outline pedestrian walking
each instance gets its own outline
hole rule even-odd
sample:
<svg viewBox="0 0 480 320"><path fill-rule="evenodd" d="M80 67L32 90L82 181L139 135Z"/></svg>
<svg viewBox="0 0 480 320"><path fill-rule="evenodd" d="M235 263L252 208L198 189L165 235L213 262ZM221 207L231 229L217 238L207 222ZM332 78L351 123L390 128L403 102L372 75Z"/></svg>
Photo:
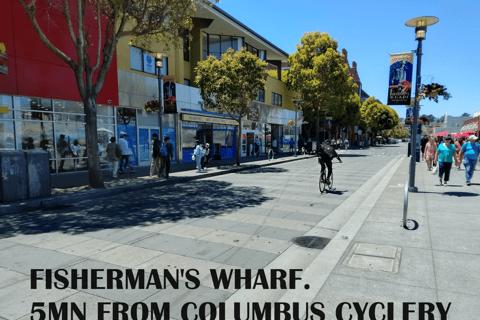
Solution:
<svg viewBox="0 0 480 320"><path fill-rule="evenodd" d="M82 148L81 147L78 140L74 140L73 144L70 145L70 150L72 154L72 157L74 162L74 166L79 166L79 156Z"/></svg>
<svg viewBox="0 0 480 320"><path fill-rule="evenodd" d="M349 143L348 139L345 139L344 146L345 146L345 150L348 150L349 144Z"/></svg>
<svg viewBox="0 0 480 320"><path fill-rule="evenodd" d="M464 142L462 137L455 141L454 144L456 149L457 159L459 159L461 148ZM460 163L459 161L455 163L457 170L460 170L461 165L461 161Z"/></svg>
<svg viewBox="0 0 480 320"><path fill-rule="evenodd" d="M122 173L126 173L126 168L129 167L131 173L135 173L136 172L133 166L129 163L130 157L134 154L131 150L128 145L128 141L126 140L127 134L125 133L121 135L121 137L118 143L120 147L122 154L122 156L120 160L120 166L119 173L124 174Z"/></svg>
<svg viewBox="0 0 480 320"><path fill-rule="evenodd" d="M477 141L478 138L474 135L472 135L468 138L468 142L464 143L461 148L460 155L460 160L463 164L465 168L466 183L469 187L471 184L471 180L473 176L476 165L477 164L480 151L480 145Z"/></svg>
<svg viewBox="0 0 480 320"><path fill-rule="evenodd" d="M116 138L112 137L109 144L108 144L106 149L107 155L106 159L111 163L113 168L111 173L110 176L114 178L117 178L118 166L119 161L122 157L122 153L120 147L116 142Z"/></svg>
<svg viewBox="0 0 480 320"><path fill-rule="evenodd" d="M293 155L295 143L292 137L289 143L290 149L290 151Z"/></svg>
<svg viewBox="0 0 480 320"><path fill-rule="evenodd" d="M158 175L160 175L160 167L161 163L160 150L161 146L160 142L156 133L152 134L152 140L153 144L152 149L152 160L150 168L150 173L149 178L152 178L154 174L156 169Z"/></svg>
<svg viewBox="0 0 480 320"><path fill-rule="evenodd" d="M427 170L431 171L432 170L432 166L434 163L436 151L438 146L437 145L435 136L431 136L425 147L425 158L427 165Z"/></svg>
<svg viewBox="0 0 480 320"><path fill-rule="evenodd" d="M440 186L442 183L442 177L443 179L443 185L446 186L449 180L451 168L452 168L453 161L457 161L456 156L456 151L455 147L452 143L452 139L449 135L444 137L444 142L440 144L437 149L436 160L438 164L439 168L439 176Z"/></svg>
<svg viewBox="0 0 480 320"><path fill-rule="evenodd" d="M206 171L209 163L209 161L211 157L211 151L209 143L206 143L204 150L205 154L203 158L202 159L202 169Z"/></svg>
<svg viewBox="0 0 480 320"><path fill-rule="evenodd" d="M164 168L165 170L165 179L169 179L171 160L173 160L174 156L174 149L173 144L169 141L171 141L170 137L165 137L164 140L164 144L160 149L161 166L158 175L160 178L163 173Z"/></svg>
<svg viewBox="0 0 480 320"><path fill-rule="evenodd" d="M193 155L194 155L197 165L197 173L201 173L203 172L201 164L201 159L204 154L203 148L201 146L199 140L197 140L195 141L196 145Z"/></svg>
<svg viewBox="0 0 480 320"><path fill-rule="evenodd" d="M259 157L260 153L261 140L260 140L257 135L255 138L254 144L255 142L255 154L257 155L257 159Z"/></svg>
<svg viewBox="0 0 480 320"><path fill-rule="evenodd" d="M426 144L427 144L429 140L427 135L423 135L425 136L421 139L421 157L422 161L425 161L426 157L425 159L425 150Z"/></svg>

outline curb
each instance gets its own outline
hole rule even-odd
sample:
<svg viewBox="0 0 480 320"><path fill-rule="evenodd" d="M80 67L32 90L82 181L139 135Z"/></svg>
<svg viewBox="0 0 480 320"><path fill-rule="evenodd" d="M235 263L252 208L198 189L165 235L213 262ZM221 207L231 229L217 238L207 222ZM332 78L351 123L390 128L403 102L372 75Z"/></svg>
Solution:
<svg viewBox="0 0 480 320"><path fill-rule="evenodd" d="M80 194L57 196L50 196L50 197L27 200L29 202L14 202L0 205L0 216L25 212L41 209L43 210L59 208L66 203L101 198L121 193L137 191L143 190L149 188L186 182L243 171L301 160L308 159L314 157L305 155L294 159L274 161L263 164L252 165L244 167L229 169L195 176L174 178L169 180L165 180L129 186L114 187L109 189L93 189L77 192Z"/></svg>

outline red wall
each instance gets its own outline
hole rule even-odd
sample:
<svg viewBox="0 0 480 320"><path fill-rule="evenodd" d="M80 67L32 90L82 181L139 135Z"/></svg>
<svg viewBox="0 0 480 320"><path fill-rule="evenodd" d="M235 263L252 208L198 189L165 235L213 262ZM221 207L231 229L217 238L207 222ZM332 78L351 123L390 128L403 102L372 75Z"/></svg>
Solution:
<svg viewBox="0 0 480 320"><path fill-rule="evenodd" d="M0 0L0 42L5 43L8 55L7 63L8 69L8 75L0 74L0 94L7 94L77 101L81 101L73 70L43 44L35 32L23 8L17 0ZM67 31L65 20L59 12L49 9L49 20L44 9L37 17L40 25L51 42L67 55L76 60L76 50ZM97 104L118 105L118 88L116 55L115 55L103 87L97 99ZM91 16L87 18L92 35L91 39L94 44L98 34L95 20ZM92 65L95 63L96 47L92 46L89 51ZM71 6L71 11L74 12L74 6Z"/></svg>

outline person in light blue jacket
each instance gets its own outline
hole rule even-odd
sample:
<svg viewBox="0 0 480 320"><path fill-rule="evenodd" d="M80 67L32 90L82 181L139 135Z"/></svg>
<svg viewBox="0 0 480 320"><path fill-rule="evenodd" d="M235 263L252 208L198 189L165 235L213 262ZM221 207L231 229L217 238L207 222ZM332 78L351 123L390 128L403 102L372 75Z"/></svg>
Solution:
<svg viewBox="0 0 480 320"><path fill-rule="evenodd" d="M196 146L194 150L194 154L197 165L198 170L197 173L201 173L203 172L201 164L201 160L204 154L203 148L201 147L199 139L195 141L196 145Z"/></svg>
<svg viewBox="0 0 480 320"><path fill-rule="evenodd" d="M477 141L477 137L475 135L471 135L468 142L464 143L461 148L460 155L460 160L465 166L466 183L469 187L471 184L471 180L478 160L480 149L480 145Z"/></svg>

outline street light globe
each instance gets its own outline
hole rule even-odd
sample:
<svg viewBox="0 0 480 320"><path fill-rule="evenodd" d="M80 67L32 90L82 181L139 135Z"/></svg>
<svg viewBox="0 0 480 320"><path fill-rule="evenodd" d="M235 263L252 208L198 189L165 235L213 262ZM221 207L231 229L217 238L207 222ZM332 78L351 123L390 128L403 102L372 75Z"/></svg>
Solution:
<svg viewBox="0 0 480 320"><path fill-rule="evenodd" d="M427 26L430 26L435 24L440 20L436 17L432 16L420 16L422 17L418 17L410 19L405 23L405 25L411 27L415 27L415 30L416 40L425 40L426 36Z"/></svg>
<svg viewBox="0 0 480 320"><path fill-rule="evenodd" d="M164 57L168 57L169 55L165 53L149 53L149 56L153 57L159 60L163 59Z"/></svg>

